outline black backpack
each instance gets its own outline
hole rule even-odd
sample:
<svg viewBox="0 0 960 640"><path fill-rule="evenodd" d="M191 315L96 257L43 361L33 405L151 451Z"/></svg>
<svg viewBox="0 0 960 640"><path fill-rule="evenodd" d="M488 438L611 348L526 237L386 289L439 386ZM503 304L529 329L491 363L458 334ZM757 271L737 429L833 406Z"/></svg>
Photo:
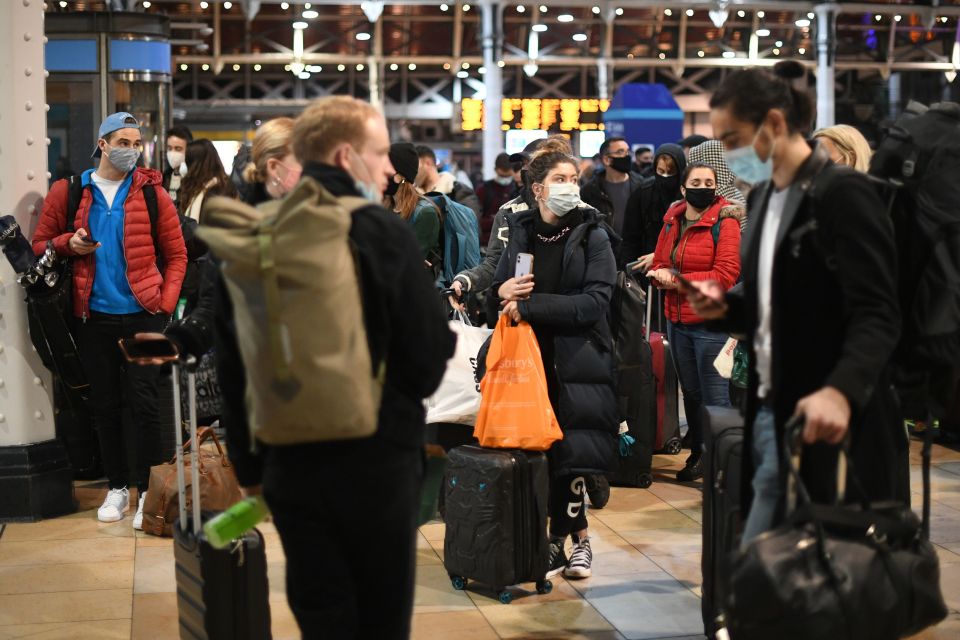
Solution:
<svg viewBox="0 0 960 640"><path fill-rule="evenodd" d="M945 102L928 107L912 101L880 144L871 162L870 175L882 182L895 230L899 261L899 292L903 320L902 335L896 358L899 378L932 380L955 368L960 360L960 104ZM941 405L945 398L928 398Z"/></svg>

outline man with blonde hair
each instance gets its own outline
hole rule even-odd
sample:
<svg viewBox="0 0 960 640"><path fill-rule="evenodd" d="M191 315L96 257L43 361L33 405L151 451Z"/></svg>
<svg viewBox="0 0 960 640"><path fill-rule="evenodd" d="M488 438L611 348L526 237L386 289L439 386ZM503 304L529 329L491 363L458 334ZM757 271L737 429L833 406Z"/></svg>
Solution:
<svg viewBox="0 0 960 640"><path fill-rule="evenodd" d="M261 482L287 557L286 577L288 601L305 638L407 639L413 605L417 524L424 457L424 399L437 389L455 343L439 298L425 272L416 239L403 220L380 205L382 193L394 171L388 156L390 143L383 115L369 104L348 96L324 97L308 106L293 125L292 151L303 168L301 181L314 181L333 197L365 196L371 203L353 211L349 235L358 271L367 341L374 370L386 370L377 430L370 438L277 446L259 445L261 455L251 455L245 414L229 421L230 451L241 485L256 493ZM243 375L236 334L228 324L233 315L223 288L217 316L219 372L232 374L220 379L225 403L235 409L244 406Z"/></svg>

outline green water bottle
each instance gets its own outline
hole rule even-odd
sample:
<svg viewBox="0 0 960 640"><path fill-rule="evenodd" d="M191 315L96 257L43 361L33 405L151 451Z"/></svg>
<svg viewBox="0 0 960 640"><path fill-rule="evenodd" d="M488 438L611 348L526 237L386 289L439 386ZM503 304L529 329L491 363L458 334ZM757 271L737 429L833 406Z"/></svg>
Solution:
<svg viewBox="0 0 960 640"><path fill-rule="evenodd" d="M269 510L262 496L250 496L233 505L223 512L205 523L203 529L207 539L214 548L221 549L227 547L231 541L239 538L245 533L253 528L269 515Z"/></svg>

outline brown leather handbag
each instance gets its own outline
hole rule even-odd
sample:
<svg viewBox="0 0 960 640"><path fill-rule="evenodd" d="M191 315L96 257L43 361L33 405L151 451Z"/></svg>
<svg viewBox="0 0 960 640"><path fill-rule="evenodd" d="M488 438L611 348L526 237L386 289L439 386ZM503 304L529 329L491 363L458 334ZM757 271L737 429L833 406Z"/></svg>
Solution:
<svg viewBox="0 0 960 640"><path fill-rule="evenodd" d="M206 511L222 511L242 499L236 475L214 431L206 426L197 432L201 508ZM178 516L179 502L176 463L175 458L169 462L151 467L148 492L144 504L143 531L154 535L171 537L174 522ZM190 472L191 456L186 455L194 442L189 441L183 445L187 504L188 513L192 506L191 476ZM206 440L212 440L216 446L216 453L201 446Z"/></svg>

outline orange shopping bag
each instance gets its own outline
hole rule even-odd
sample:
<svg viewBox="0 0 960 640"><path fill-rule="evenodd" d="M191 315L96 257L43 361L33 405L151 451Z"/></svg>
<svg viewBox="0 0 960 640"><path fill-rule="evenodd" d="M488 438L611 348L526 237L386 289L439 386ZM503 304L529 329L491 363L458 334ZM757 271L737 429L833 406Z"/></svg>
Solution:
<svg viewBox="0 0 960 640"><path fill-rule="evenodd" d="M481 384L481 402L474 433L482 447L497 448L513 448L538 451L548 450L555 441L562 439L563 435L550 402L539 346L531 326L526 321L512 327L509 316L500 317L492 338L486 361L487 369Z"/></svg>

